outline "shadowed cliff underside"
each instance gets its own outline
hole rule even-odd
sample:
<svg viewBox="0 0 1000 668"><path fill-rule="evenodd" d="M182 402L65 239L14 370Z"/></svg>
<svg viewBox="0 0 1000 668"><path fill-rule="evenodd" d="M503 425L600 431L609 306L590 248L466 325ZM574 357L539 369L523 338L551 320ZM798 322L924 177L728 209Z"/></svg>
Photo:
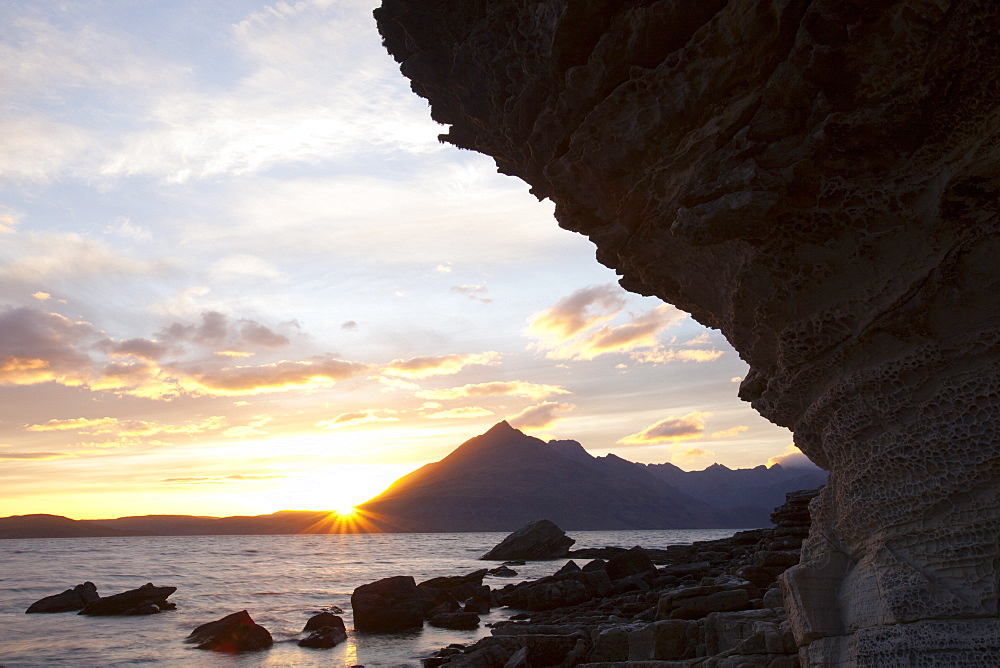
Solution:
<svg viewBox="0 0 1000 668"><path fill-rule="evenodd" d="M990 0L704 0L540 0L386 0L376 14L386 45L438 121L450 125L444 141L494 156L500 171L523 178L537 196L553 199L559 224L593 239L599 260L618 271L627 290L661 297L721 331L752 367L739 394L770 420L792 429L803 452L831 473L828 487L813 504L813 528L800 565L784 576L786 602L803 662L895 663L918 660L953 665L1000 664L1000 528L1000 361L999 265L1000 125L1000 5Z"/></svg>

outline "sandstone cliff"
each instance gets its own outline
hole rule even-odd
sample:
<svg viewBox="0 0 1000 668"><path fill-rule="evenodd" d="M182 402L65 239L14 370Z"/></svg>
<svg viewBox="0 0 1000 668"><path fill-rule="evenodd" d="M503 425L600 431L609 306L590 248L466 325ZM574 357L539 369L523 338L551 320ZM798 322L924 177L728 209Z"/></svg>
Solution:
<svg viewBox="0 0 1000 668"><path fill-rule="evenodd" d="M387 46L439 122L451 125L443 140L494 156L500 171L523 178L537 196L553 199L559 224L593 239L599 260L620 272L624 287L674 303L723 333L752 367L739 393L767 418L794 430L797 445L831 474L829 486L813 504L813 531L803 550L803 562L783 579L800 657L808 663L987 665L1000 663L1000 456L1000 263L1000 76L1000 3L984 0L387 0L375 14Z"/></svg>

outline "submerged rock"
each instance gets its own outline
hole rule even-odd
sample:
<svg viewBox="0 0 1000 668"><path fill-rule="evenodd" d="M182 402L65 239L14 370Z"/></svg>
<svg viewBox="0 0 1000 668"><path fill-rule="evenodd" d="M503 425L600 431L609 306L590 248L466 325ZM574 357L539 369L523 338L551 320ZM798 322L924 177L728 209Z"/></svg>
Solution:
<svg viewBox="0 0 1000 668"><path fill-rule="evenodd" d="M324 626L315 630L307 637L301 640L297 643L299 646L317 649L329 649L347 640L347 636L346 632L343 628L331 626Z"/></svg>
<svg viewBox="0 0 1000 668"><path fill-rule="evenodd" d="M110 596L101 598L86 605L78 614L96 616L127 616L155 614L165 610L171 610L176 608L176 604L166 601L168 597L176 591L177 587L159 587L148 583L138 588Z"/></svg>
<svg viewBox="0 0 1000 668"><path fill-rule="evenodd" d="M504 540L481 557L482 560L491 560L504 561L521 559L530 560L557 559L566 556L570 547L576 542L570 538L553 522L544 519L529 523L507 536Z"/></svg>
<svg viewBox="0 0 1000 668"><path fill-rule="evenodd" d="M197 649L236 653L247 651L254 651L269 648L273 643L273 638L267 630L254 622L247 611L243 610L229 615L221 619L196 627L186 639L187 643L197 643Z"/></svg>
<svg viewBox="0 0 1000 668"><path fill-rule="evenodd" d="M41 613L55 613L81 610L89 604L96 602L101 599L93 582L87 581L61 593L45 597L31 604L26 611L26 614Z"/></svg>

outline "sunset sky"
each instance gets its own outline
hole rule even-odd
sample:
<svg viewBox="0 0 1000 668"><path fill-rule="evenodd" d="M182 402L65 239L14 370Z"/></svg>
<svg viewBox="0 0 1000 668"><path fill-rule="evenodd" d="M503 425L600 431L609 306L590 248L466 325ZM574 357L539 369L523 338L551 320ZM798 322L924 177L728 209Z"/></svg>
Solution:
<svg viewBox="0 0 1000 668"><path fill-rule="evenodd" d="M598 264L588 239L557 228L549 202L536 202L523 182L497 174L490 158L438 143L441 131L382 47L371 14L378 0L308 0L301 2L120 0L59 2L22 1L0 5L0 516L45 512L87 519L154 513L222 515L349 507L378 493L395 478L443 455L502 419L536 437L577 439L593 454L700 469L716 461L735 468L758 465L789 451L791 435L761 418L735 396L746 366L722 337L670 306L620 290L614 272Z"/></svg>

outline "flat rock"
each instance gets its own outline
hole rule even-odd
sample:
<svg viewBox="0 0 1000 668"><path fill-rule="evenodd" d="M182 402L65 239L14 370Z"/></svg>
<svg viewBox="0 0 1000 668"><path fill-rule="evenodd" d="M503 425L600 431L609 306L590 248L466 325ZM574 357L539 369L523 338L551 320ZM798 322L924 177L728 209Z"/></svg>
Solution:
<svg viewBox="0 0 1000 668"><path fill-rule="evenodd" d="M86 605L78 614L96 616L129 616L155 614L164 610L173 610L177 606L166 599L176 591L177 587L159 587L148 583L138 588L110 596L101 598Z"/></svg>
<svg viewBox="0 0 1000 668"><path fill-rule="evenodd" d="M101 599L93 582L87 581L61 593L45 597L31 604L25 614L42 613L54 613L81 610L89 604Z"/></svg>

